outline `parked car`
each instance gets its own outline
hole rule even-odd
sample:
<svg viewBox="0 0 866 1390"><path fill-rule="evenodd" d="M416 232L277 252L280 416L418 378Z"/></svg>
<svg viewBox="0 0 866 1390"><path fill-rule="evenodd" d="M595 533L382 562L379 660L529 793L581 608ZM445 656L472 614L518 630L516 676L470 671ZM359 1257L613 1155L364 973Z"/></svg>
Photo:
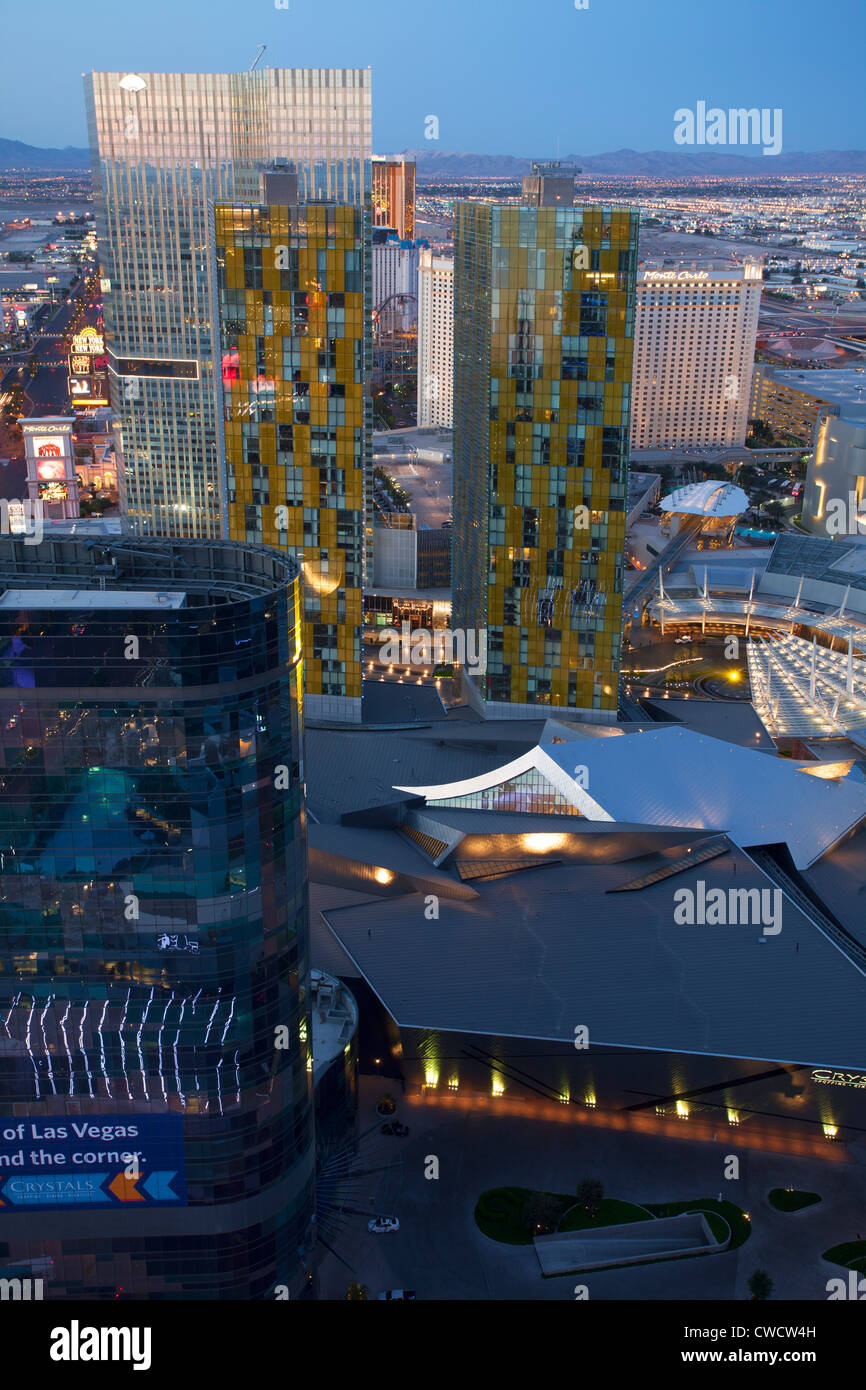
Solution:
<svg viewBox="0 0 866 1390"><path fill-rule="evenodd" d="M379 1216L371 1219L368 1223L368 1232L373 1233L383 1233L396 1232L399 1228L399 1220L394 1217Z"/></svg>
<svg viewBox="0 0 866 1390"><path fill-rule="evenodd" d="M684 644L691 643L694 639L693 635L689 634L684 634L675 638L675 644Z"/></svg>
<svg viewBox="0 0 866 1390"><path fill-rule="evenodd" d="M378 1297L378 1301L405 1301L416 1300L416 1294L413 1290L391 1289L380 1293Z"/></svg>

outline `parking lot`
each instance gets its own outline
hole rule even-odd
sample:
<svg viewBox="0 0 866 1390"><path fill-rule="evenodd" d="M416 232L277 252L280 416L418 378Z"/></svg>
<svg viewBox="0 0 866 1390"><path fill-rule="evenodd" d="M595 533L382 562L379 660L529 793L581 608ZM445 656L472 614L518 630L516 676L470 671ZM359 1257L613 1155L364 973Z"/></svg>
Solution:
<svg viewBox="0 0 866 1390"><path fill-rule="evenodd" d="M412 498L410 509L417 516L419 529L439 529L451 516L453 477L453 464L425 462L399 455L392 459L386 454L377 454L374 459L375 465L384 468Z"/></svg>
<svg viewBox="0 0 866 1390"><path fill-rule="evenodd" d="M606 1196L639 1202L658 1202L723 1195L750 1213L753 1234L740 1249L712 1256L582 1275L591 1299L646 1300L717 1300L748 1298L747 1281L757 1267L767 1268L775 1284L774 1299L825 1300L827 1279L840 1272L820 1258L824 1248L857 1235L866 1154L862 1143L826 1162L736 1145L736 1136L723 1131L714 1143L555 1121L414 1101L396 1094L398 1116L411 1127L408 1140L382 1136L374 1104L387 1086L375 1078L362 1078L361 1154L353 1214L345 1216L340 1234L320 1268L320 1298L343 1300L349 1280L359 1279L373 1299L390 1287L415 1289L419 1300L574 1300L575 1275L542 1280L533 1247L503 1245L484 1236L474 1222L475 1201L484 1189L511 1184L561 1192L574 1191L580 1179L589 1175L603 1179ZM773 1210L765 1198L770 1188L790 1185L821 1193L821 1203L796 1217ZM375 1235L366 1230L371 1214L397 1215L401 1226L395 1233ZM740 1180L725 1181L725 1159L732 1152L740 1157ZM438 1178L426 1177L433 1158L438 1162Z"/></svg>

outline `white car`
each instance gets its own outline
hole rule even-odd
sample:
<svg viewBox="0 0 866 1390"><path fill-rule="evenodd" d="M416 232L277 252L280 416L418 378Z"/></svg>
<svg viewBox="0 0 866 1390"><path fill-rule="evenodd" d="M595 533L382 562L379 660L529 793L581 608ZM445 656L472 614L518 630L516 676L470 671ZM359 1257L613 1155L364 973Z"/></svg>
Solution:
<svg viewBox="0 0 866 1390"><path fill-rule="evenodd" d="M676 644L684 644L691 643L694 639L691 634L685 634L674 639Z"/></svg>
<svg viewBox="0 0 866 1390"><path fill-rule="evenodd" d="M378 1297L378 1301L412 1301L416 1300L416 1296L415 1292L411 1290L391 1289L380 1293Z"/></svg>
<svg viewBox="0 0 866 1390"><path fill-rule="evenodd" d="M396 1232L399 1228L399 1220L394 1217L379 1216L371 1219L368 1223L368 1232L373 1233L381 1233Z"/></svg>

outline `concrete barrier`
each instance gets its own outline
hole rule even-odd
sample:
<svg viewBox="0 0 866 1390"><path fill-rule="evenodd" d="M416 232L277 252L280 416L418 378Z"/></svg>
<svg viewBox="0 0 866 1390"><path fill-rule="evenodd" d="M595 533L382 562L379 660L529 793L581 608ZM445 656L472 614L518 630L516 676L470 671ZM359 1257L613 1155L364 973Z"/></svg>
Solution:
<svg viewBox="0 0 866 1390"><path fill-rule="evenodd" d="M722 1242L717 1241L704 1215L697 1211L663 1218L536 1237L533 1242L543 1275L548 1276L608 1267L720 1252L728 1247L730 1235Z"/></svg>

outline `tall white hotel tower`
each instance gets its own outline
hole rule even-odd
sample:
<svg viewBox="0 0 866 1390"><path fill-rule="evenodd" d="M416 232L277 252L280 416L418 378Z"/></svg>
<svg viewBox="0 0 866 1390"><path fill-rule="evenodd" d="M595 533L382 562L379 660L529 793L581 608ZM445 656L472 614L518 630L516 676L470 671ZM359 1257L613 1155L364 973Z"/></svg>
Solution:
<svg viewBox="0 0 866 1390"><path fill-rule="evenodd" d="M432 250L421 250L419 259L418 284L418 426L452 427L453 393L453 259L436 255Z"/></svg>
<svg viewBox="0 0 866 1390"><path fill-rule="evenodd" d="M762 280L760 265L748 262L742 266L708 269L647 265L638 271L630 443L633 450L670 447L743 445L747 429Z"/></svg>

